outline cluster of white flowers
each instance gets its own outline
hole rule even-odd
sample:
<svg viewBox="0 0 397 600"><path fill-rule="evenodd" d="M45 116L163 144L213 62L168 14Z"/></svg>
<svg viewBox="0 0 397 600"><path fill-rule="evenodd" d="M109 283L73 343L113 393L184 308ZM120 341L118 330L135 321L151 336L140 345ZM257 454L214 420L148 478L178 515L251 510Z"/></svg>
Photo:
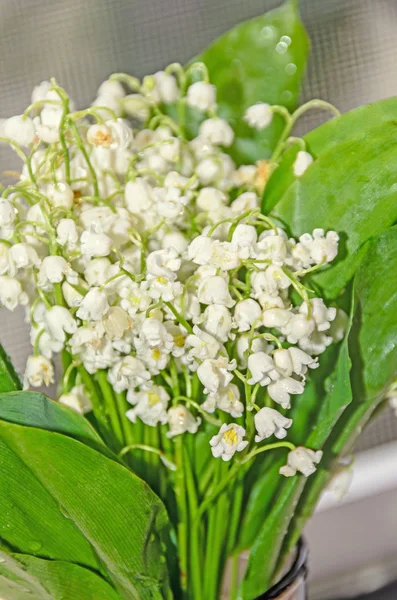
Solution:
<svg viewBox="0 0 397 600"><path fill-rule="evenodd" d="M44 82L34 89L30 112L4 121L2 136L29 149L19 182L5 191L0 199L0 303L12 311L17 305L26 305L34 354L28 360L25 376L25 386L47 385L54 380L53 355L64 350L92 376L104 369L114 392L124 394L132 407L126 414L131 421L141 420L146 426L167 425L169 438L187 432L194 433L207 419L220 424L219 433L210 440L213 455L227 461L253 441L245 438L244 416L253 409L256 444L273 435L282 440L293 421L277 410L289 409L292 395L303 393L308 370L318 367L318 355L341 336L334 308L328 308L320 297L309 299L300 279L307 271L333 261L338 251L338 233L317 229L295 240L259 211L258 176L264 164L236 167L225 149L233 144L234 132L227 122L216 116L216 88L206 81L194 81L183 94L178 77L169 72L160 72L139 82L126 76L104 81L91 108L74 113L68 96L54 83ZM202 120L196 138L188 140L183 128L166 115L169 104L178 103L179 111L202 110ZM321 454L299 448L291 452L283 474L311 473ZM78 377L72 389L67 388L59 400L82 412L92 409L86 390ZM272 109L266 103L249 107L245 117L250 126L262 129L271 123ZM311 161L302 153L294 170L300 175ZM192 382L196 382L197 397L191 397ZM249 398L242 393L243 385L250 390Z"/></svg>

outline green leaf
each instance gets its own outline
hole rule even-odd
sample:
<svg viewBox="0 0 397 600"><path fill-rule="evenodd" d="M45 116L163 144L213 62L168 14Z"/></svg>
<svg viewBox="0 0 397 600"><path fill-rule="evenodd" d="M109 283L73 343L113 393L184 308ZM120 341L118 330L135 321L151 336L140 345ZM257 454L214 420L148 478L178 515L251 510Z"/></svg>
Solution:
<svg viewBox="0 0 397 600"><path fill-rule="evenodd" d="M91 546L71 520L67 519L61 511L59 502L48 492L38 480L23 459L9 447L5 436L0 435L0 537L12 548L26 554L38 554L43 557L68 561L78 563L94 569L99 569L99 564ZM8 427L18 427L10 424L0 423L1 432ZM48 456L43 463L44 468L49 461ZM34 448L33 454L41 450Z"/></svg>
<svg viewBox="0 0 397 600"><path fill-rule="evenodd" d="M1 597L7 600L26 600L27 594L30 600L52 600L46 589L42 585L21 563L8 553L0 551L0 591Z"/></svg>
<svg viewBox="0 0 397 600"><path fill-rule="evenodd" d="M372 241L356 275L354 287L355 299L354 315L347 343L343 342L334 378L339 372L339 380L335 382L330 394L334 409L342 406L353 392L353 399L340 418L333 423L328 421L328 408L324 416L320 410L318 425L308 440L307 445L317 447L331 433L323 448L324 456L316 473L308 479L284 545L284 552L288 553L299 537L306 521L310 516L330 475L334 460L341 454L345 454L350 449L375 410L382 401L386 389L397 376L397 328L396 324L397 304L397 278L391 274L397 273L397 227L393 227L380 235ZM347 380L350 360L352 364L351 377L351 385ZM329 404L329 396L325 401L324 406Z"/></svg>
<svg viewBox="0 0 397 600"><path fill-rule="evenodd" d="M77 600L120 600L121 596L100 576L78 565L60 561L53 561L45 560L32 556L15 554L15 557L23 566L30 575L38 579L49 593L49 598L56 600L61 598Z"/></svg>
<svg viewBox="0 0 397 600"><path fill-rule="evenodd" d="M25 391L0 394L0 420L6 421L27 426L39 428L64 434L79 440L105 454L111 457L112 455L94 429L86 419L75 411L48 398L43 394L37 392Z"/></svg>
<svg viewBox="0 0 397 600"><path fill-rule="evenodd" d="M252 600L269 588L272 583L273 576L282 542L302 491L305 481L302 476L295 476L282 482L279 493L276 497L272 508L268 513L262 527L259 531L255 541L250 551L247 569L241 588L241 594L244 600Z"/></svg>
<svg viewBox="0 0 397 600"><path fill-rule="evenodd" d="M308 151L317 159L322 153L351 138L362 139L366 138L372 128L397 118L397 98L391 98L368 105L363 106L330 120L306 134L303 138L306 143ZM286 191L297 179L293 171L293 166L299 149L295 144L284 153L277 168L273 173L265 188L263 197L262 212L267 213L280 201Z"/></svg>
<svg viewBox="0 0 397 600"><path fill-rule="evenodd" d="M371 243L356 275L355 288L357 308L355 314L349 341L350 354L353 362L352 381L354 401L347 413L345 422L333 444L333 451L337 453L347 446L350 447L371 416L373 412L382 401L387 387L397 378L397 328L396 324L397 304L397 280L394 274L397 272L397 226L394 226L377 237Z"/></svg>
<svg viewBox="0 0 397 600"><path fill-rule="evenodd" d="M196 59L205 63L208 68L211 82L216 85L219 115L229 121L235 130L236 139L229 153L237 164L250 164L259 159L269 157L276 144L284 124L283 120L278 114L269 128L258 132L249 127L242 119L246 109L251 105L260 101L272 104L285 105L290 111L295 108L305 67L309 44L307 36L299 17L296 1L291 0L286 2L279 8L254 19L241 23L226 33L213 43Z"/></svg>
<svg viewBox="0 0 397 600"><path fill-rule="evenodd" d="M307 439L305 446L315 450L321 449L341 416L347 407L352 401L353 397L350 379L350 373L352 365L349 353L348 341L351 324L351 319L341 346L335 368L331 375L325 380L325 386L327 393L323 399L319 398L317 404L318 412L314 427Z"/></svg>
<svg viewBox="0 0 397 600"><path fill-rule="evenodd" d="M352 277L366 250L365 243L372 237L380 233L392 225L397 217L397 179L395 165L397 158L397 146L395 142L397 131L397 122L388 122L370 131L364 140L360 138L353 138L343 142L322 153L301 178L291 185L275 208L272 214L286 226L295 238L318 227L336 230L340 236L339 254L334 264L314 274L312 278L323 290L324 295L329 298L335 298L343 289Z"/></svg>
<svg viewBox="0 0 397 600"><path fill-rule="evenodd" d="M102 568L122 598L140 600L170 598L164 552L161 541L168 533L168 522L165 510L161 502L145 483L124 467L81 443L58 433L8 423L0 421L0 436L2 447L0 462L8 476L13 473L14 481L10 486L1 477L0 502L5 494L10 498L9 517L2 530L7 534L7 524L15 525L11 507L24 505L30 515L25 517L29 527L41 520L52 530L54 526L51 515L46 506L59 508L56 519L69 527L71 532L77 531L80 536L75 549L62 529L57 537L49 532L33 538L36 550L21 548L26 542L20 544L7 540L10 545L24 553L34 553L43 556L42 544L49 543L55 547L69 545L72 554L65 559L88 567L88 558L84 543L99 558ZM30 488L40 489L41 497L46 494L46 503L38 506L32 500ZM28 473L30 476L28 488L22 484ZM98 570L98 564L91 559L91 567Z"/></svg>
<svg viewBox="0 0 397 600"><path fill-rule="evenodd" d="M363 371L363 383L365 387L365 396L369 399L382 395L386 388L397 375L397 232L396 226L389 229L372 241L357 273L355 287L357 302L354 327L359 327L359 333L358 337L360 358L355 359L362 361ZM358 348L352 343L353 361Z"/></svg>
<svg viewBox="0 0 397 600"><path fill-rule="evenodd" d="M22 389L21 381L12 364L2 345L0 343L0 393L14 391Z"/></svg>

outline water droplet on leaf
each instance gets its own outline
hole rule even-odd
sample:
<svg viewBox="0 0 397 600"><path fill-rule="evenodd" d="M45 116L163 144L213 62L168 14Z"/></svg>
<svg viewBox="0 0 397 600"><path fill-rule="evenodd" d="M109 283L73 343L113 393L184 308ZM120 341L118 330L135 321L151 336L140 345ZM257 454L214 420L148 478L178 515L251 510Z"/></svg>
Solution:
<svg viewBox="0 0 397 600"><path fill-rule="evenodd" d="M266 26L264 27L263 27L260 33L262 40L262 41L265 45L269 45L275 40L277 33L274 27L270 26Z"/></svg>
<svg viewBox="0 0 397 600"><path fill-rule="evenodd" d="M40 542L31 542L29 545L30 550L33 552L37 552L41 549L42 545Z"/></svg>
<svg viewBox="0 0 397 600"><path fill-rule="evenodd" d="M291 100L293 96L292 92L288 90L282 91L281 98L283 102L287 102Z"/></svg>
<svg viewBox="0 0 397 600"><path fill-rule="evenodd" d="M290 75L291 75L295 74L297 70L297 66L293 63L288 63L285 68L286 73Z"/></svg>
<svg viewBox="0 0 397 600"><path fill-rule="evenodd" d="M280 54L284 54L287 52L288 48L288 44L287 44L284 42L280 41L276 46L276 52L278 52Z"/></svg>
<svg viewBox="0 0 397 600"><path fill-rule="evenodd" d="M290 45L292 41L290 37L285 35L280 38L280 42L286 43L288 47Z"/></svg>

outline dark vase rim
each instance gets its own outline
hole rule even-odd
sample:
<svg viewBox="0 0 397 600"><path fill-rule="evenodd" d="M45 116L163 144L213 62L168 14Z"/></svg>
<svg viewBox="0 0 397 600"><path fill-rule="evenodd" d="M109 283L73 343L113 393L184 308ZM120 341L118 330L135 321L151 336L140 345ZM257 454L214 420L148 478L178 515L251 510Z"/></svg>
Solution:
<svg viewBox="0 0 397 600"><path fill-rule="evenodd" d="M297 548L296 557L289 571L273 586L266 592L260 596L255 599L257 600L271 600L275 599L283 592L301 575L306 576L307 570L308 547L303 538L300 538L297 544Z"/></svg>

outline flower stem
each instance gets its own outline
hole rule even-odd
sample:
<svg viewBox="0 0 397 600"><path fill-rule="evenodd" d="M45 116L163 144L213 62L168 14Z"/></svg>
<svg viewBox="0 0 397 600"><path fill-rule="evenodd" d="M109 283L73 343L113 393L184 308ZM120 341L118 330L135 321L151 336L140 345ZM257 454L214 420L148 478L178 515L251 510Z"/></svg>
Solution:
<svg viewBox="0 0 397 600"><path fill-rule="evenodd" d="M202 575L203 571L202 564L202 559L200 545L200 535L192 535L192 530L189 539L190 543L189 580L191 583L191 587L193 598L202 598ZM186 447L184 450L184 466L186 486L190 517L190 518L193 523L196 519L197 511L198 507L196 485L195 484L189 455Z"/></svg>
<svg viewBox="0 0 397 600"><path fill-rule="evenodd" d="M178 312L171 303L172 302L165 302L165 304L174 315L178 321L189 333L193 333L193 330L191 326Z"/></svg>
<svg viewBox="0 0 397 600"><path fill-rule="evenodd" d="M177 538L178 536L178 549L180 572L180 580L182 591L186 592L188 588L188 547L187 540L188 518L188 511L183 463L183 436L177 436L175 440L175 460L177 467L175 475L175 491L178 513Z"/></svg>
<svg viewBox="0 0 397 600"><path fill-rule="evenodd" d="M128 404L124 393L115 393L115 399L121 425L125 442L129 445L134 444L133 426L125 414L128 409Z"/></svg>
<svg viewBox="0 0 397 600"><path fill-rule="evenodd" d="M118 413L117 406L113 391L107 379L107 373L105 370L101 370L96 373L96 378L102 393L106 407L106 411L109 417L112 429L118 443L122 448L124 445L124 438Z"/></svg>
<svg viewBox="0 0 397 600"><path fill-rule="evenodd" d="M78 370L81 380L89 394L93 407L93 411L98 427L100 433L107 444L111 449L115 450L114 437L109 425L105 409L99 391L93 378L86 370L83 365L79 365Z"/></svg>

